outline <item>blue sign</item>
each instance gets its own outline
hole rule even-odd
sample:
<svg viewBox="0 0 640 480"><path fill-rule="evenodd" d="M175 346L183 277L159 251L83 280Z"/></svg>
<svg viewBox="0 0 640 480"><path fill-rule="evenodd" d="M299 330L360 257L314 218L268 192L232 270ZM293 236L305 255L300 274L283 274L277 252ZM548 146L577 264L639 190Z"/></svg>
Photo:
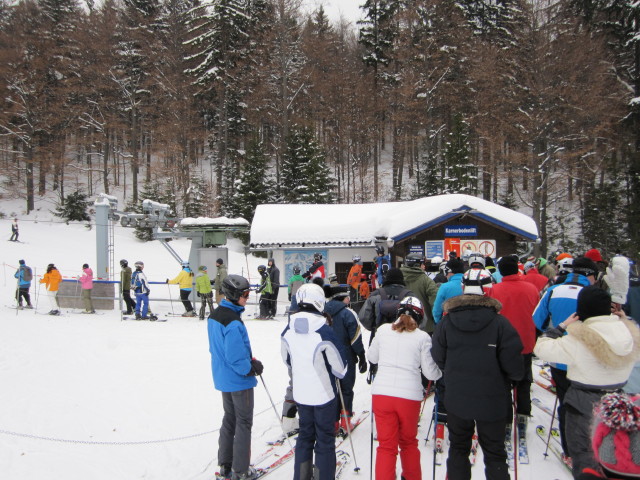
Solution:
<svg viewBox="0 0 640 480"><path fill-rule="evenodd" d="M455 237L478 236L478 227L475 225L458 225L454 226L445 226L445 237Z"/></svg>
<svg viewBox="0 0 640 480"><path fill-rule="evenodd" d="M443 258L444 256L444 241L440 240L435 241L426 241L425 244L426 254L426 258L430 259L436 256Z"/></svg>
<svg viewBox="0 0 640 480"><path fill-rule="evenodd" d="M411 254L417 254L424 255L424 248L420 245L411 245L410 244L408 253Z"/></svg>

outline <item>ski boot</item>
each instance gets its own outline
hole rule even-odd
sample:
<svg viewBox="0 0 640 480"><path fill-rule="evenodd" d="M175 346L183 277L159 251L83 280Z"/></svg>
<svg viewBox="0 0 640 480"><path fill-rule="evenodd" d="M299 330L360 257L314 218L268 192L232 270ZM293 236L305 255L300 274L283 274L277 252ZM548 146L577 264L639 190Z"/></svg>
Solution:
<svg viewBox="0 0 640 480"><path fill-rule="evenodd" d="M257 478L258 477L258 473L255 468L254 468L250 466L246 472L240 473L233 471L231 476L231 480L253 480Z"/></svg>
<svg viewBox="0 0 640 480"><path fill-rule="evenodd" d="M342 409L340 416L340 428L341 432L345 437L353 429L353 425L351 421L352 417L352 412L348 412Z"/></svg>
<svg viewBox="0 0 640 480"><path fill-rule="evenodd" d="M216 474L216 480L230 480L232 475L231 466L229 465L221 465L219 470Z"/></svg>

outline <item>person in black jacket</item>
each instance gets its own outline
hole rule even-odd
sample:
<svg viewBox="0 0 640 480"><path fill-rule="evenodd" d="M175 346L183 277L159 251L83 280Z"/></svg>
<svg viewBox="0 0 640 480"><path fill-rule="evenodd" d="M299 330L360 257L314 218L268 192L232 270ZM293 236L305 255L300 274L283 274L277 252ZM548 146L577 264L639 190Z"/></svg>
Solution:
<svg viewBox="0 0 640 480"><path fill-rule="evenodd" d="M499 314L502 305L496 300L485 295L491 284L491 274L483 269L471 269L463 277L463 294L446 301L444 305L445 314L434 332L431 355L443 373L447 396L443 399L448 415L448 425L450 442L447 469L449 480L467 480L471 478L469 456L474 427L477 427L479 442L484 453L485 475L488 480L506 480L510 478L506 461L505 440L506 419L504 413L510 402L510 385L524 376L524 368L521 352L523 347L519 335L508 319Z"/></svg>
<svg viewBox="0 0 640 480"><path fill-rule="evenodd" d="M268 271L271 283L272 292L269 297L270 302L268 304L268 315L272 317L276 316L277 310L277 302L280 285L280 271L277 267L273 258L268 259Z"/></svg>
<svg viewBox="0 0 640 480"><path fill-rule="evenodd" d="M344 433L348 433L352 428L351 423L347 426L347 422L351 422L353 414L353 402L354 394L353 389L356 378L356 360L360 373L365 373L367 369L366 357L359 324L356 313L349 307L350 299L348 287L334 286L336 287L324 286L327 299L324 312L330 315L332 320L331 326L338 340L342 345L346 355L348 369L345 377L339 380L344 402L344 411L339 404L336 417L339 421L338 428L342 429Z"/></svg>

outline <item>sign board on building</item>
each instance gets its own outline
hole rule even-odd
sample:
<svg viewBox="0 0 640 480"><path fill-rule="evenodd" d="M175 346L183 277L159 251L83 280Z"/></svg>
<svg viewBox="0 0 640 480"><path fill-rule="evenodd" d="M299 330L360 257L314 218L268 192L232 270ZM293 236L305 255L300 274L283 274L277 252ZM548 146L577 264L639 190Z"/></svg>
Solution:
<svg viewBox="0 0 640 480"><path fill-rule="evenodd" d="M460 248L463 253L468 251L473 252L479 252L485 256L489 256L495 259L496 253L496 240L481 240L475 239L473 240L461 240Z"/></svg>
<svg viewBox="0 0 640 480"><path fill-rule="evenodd" d="M426 241L425 244L426 258L430 259L437 256L444 258L444 241L440 240L435 241Z"/></svg>
<svg viewBox="0 0 640 480"><path fill-rule="evenodd" d="M423 249L422 245L410 245L408 251L409 254L417 254L424 255L424 247Z"/></svg>
<svg viewBox="0 0 640 480"><path fill-rule="evenodd" d="M458 237L477 236L478 229L477 225L451 225L445 227L444 237Z"/></svg>
<svg viewBox="0 0 640 480"><path fill-rule="evenodd" d="M444 247L447 258L450 252L455 252L459 258L461 255L460 242L460 238L447 238L444 242Z"/></svg>

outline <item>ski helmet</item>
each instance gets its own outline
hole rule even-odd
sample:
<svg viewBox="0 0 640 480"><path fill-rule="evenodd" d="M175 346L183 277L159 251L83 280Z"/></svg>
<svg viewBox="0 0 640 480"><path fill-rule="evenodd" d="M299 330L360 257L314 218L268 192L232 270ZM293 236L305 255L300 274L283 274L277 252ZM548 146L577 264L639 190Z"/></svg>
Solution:
<svg viewBox="0 0 640 480"><path fill-rule="evenodd" d="M296 265L296 266L293 267L293 271L294 275L299 275L301 271L300 267Z"/></svg>
<svg viewBox="0 0 640 480"><path fill-rule="evenodd" d="M140 268L144 267L144 263L141 261L136 261L134 265L136 268Z"/></svg>
<svg viewBox="0 0 640 480"><path fill-rule="evenodd" d="M327 279L331 285L337 285L338 283L338 279L336 274L334 273L330 273L332 274L329 274Z"/></svg>
<svg viewBox="0 0 640 480"><path fill-rule="evenodd" d="M250 291L250 285L247 279L239 275L231 274L226 277L222 282L221 289L227 300L231 301L233 303L237 303L242 296L247 296Z"/></svg>
<svg viewBox="0 0 640 480"><path fill-rule="evenodd" d="M182 263L181 261L181 266L184 268L188 268L189 266L189 262L187 261L183 261Z"/></svg>
<svg viewBox="0 0 640 480"><path fill-rule="evenodd" d="M314 261L318 261L322 260L323 257L321 253L317 252L313 254L314 260Z"/></svg>
<svg viewBox="0 0 640 480"><path fill-rule="evenodd" d="M413 267L418 266L424 262L424 258L422 254L416 253L410 253L405 259L405 264L409 267Z"/></svg>
<svg viewBox="0 0 640 480"><path fill-rule="evenodd" d="M475 268L469 270L464 274L462 282L463 286L463 294L485 295L488 293L488 289L492 287L493 278L488 270Z"/></svg>
<svg viewBox="0 0 640 480"><path fill-rule="evenodd" d="M120 261L120 265L123 269L124 268L128 266L128 261L125 259L121 259Z"/></svg>
<svg viewBox="0 0 640 480"><path fill-rule="evenodd" d="M442 274L446 276L447 274L451 272L451 270L448 265L448 262L444 261L442 261L439 266L439 271L443 273Z"/></svg>
<svg viewBox="0 0 640 480"><path fill-rule="evenodd" d="M480 267L480 268L484 269L486 264L484 256L480 253L476 252L474 252L469 255L468 260L469 266L473 268L475 264L476 268Z"/></svg>
<svg viewBox="0 0 640 480"><path fill-rule="evenodd" d="M296 301L301 308L305 306L314 308L317 312L322 313L324 309L326 299L322 287L314 283L308 283L301 286L296 293Z"/></svg>
<svg viewBox="0 0 640 480"><path fill-rule="evenodd" d="M422 304L418 298L414 296L407 296L401 300L398 306L396 313L398 318L402 314L409 314L419 325L422 321L424 316L424 309Z"/></svg>
<svg viewBox="0 0 640 480"><path fill-rule="evenodd" d="M376 246L375 249L377 254L380 255L384 255L385 251L383 246Z"/></svg>
<svg viewBox="0 0 640 480"><path fill-rule="evenodd" d="M573 258L571 257L565 257L558 261L557 264L558 269L558 273L562 275L572 273L573 271Z"/></svg>
<svg viewBox="0 0 640 480"><path fill-rule="evenodd" d="M442 263L443 262L443 258L440 256L433 256L435 257L431 258L431 264L434 265L438 265Z"/></svg>
<svg viewBox="0 0 640 480"><path fill-rule="evenodd" d="M206 265L203 265L199 266L199 271L207 272L205 271L207 271L207 267Z"/></svg>
<svg viewBox="0 0 640 480"><path fill-rule="evenodd" d="M266 266L264 265L259 265L258 268L258 272L262 274L263 273L266 271Z"/></svg>
<svg viewBox="0 0 640 480"><path fill-rule="evenodd" d="M360 262L361 260L361 256L359 255L354 255L352 258L353 262Z"/></svg>

